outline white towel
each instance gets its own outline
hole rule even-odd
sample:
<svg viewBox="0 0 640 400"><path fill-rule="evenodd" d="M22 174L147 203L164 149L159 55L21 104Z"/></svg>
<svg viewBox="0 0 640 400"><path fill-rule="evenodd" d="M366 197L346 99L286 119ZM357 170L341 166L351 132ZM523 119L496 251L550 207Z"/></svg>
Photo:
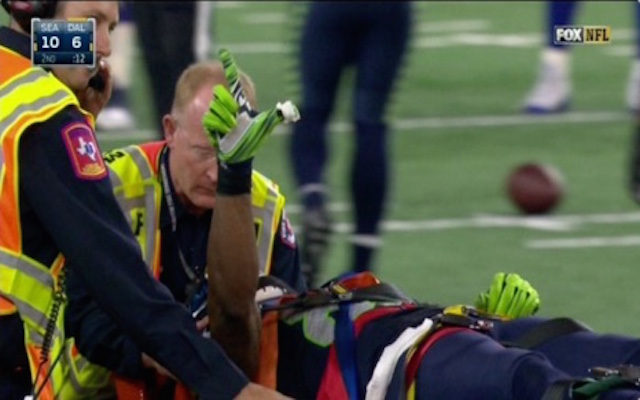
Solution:
<svg viewBox="0 0 640 400"><path fill-rule="evenodd" d="M383 400L386 395L389 383L390 383L397 363L402 354L408 349L428 331L433 326L433 320L426 318L419 326L406 328L402 333L393 343L386 346L376 365L371 378L367 385L366 391L365 400Z"/></svg>

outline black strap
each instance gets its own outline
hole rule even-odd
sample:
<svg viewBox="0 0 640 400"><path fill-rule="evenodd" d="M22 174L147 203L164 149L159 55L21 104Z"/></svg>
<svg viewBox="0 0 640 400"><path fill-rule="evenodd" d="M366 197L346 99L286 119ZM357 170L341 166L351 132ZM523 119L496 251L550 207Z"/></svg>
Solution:
<svg viewBox="0 0 640 400"><path fill-rule="evenodd" d="M262 312L277 310L292 309L303 310L346 302L372 301L377 302L399 302L415 304L417 303L405 295L393 285L382 282L371 286L360 288L344 293L339 293L331 289L331 286L321 288L309 291L300 295L296 299L280 304L274 305L270 304L266 304L260 307Z"/></svg>
<svg viewBox="0 0 640 400"><path fill-rule="evenodd" d="M532 329L516 340L512 342L503 343L503 345L510 347L515 347L525 349L532 349L554 338L568 334L584 331L590 331L590 329L585 325L570 318L555 318L544 322Z"/></svg>
<svg viewBox="0 0 640 400"><path fill-rule="evenodd" d="M415 300L408 297L392 284L382 282L374 285L358 289L352 292L352 301L401 301L407 303L415 303Z"/></svg>

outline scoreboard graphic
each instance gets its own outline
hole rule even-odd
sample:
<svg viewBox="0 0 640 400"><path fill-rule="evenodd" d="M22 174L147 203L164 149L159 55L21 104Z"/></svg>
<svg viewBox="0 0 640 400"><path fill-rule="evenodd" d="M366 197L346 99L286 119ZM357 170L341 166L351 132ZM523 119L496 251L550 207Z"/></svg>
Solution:
<svg viewBox="0 0 640 400"><path fill-rule="evenodd" d="M85 18L61 20L44 20L37 18L31 18L31 34L32 48L31 57L32 65L44 67L67 66L84 66L94 68L96 63L95 28L96 23L94 18Z"/></svg>

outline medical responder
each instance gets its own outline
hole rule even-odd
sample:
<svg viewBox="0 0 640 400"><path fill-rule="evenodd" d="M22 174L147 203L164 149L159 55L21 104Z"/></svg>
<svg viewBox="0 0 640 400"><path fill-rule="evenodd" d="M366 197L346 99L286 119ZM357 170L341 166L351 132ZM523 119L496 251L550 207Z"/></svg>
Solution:
<svg viewBox="0 0 640 400"><path fill-rule="evenodd" d="M198 297L207 284L205 276L208 237L212 212L217 203L216 189L219 175L217 151L211 144L202 124L202 120L213 97L212 87L219 84L227 85L222 63L218 61L204 61L189 66L181 75L177 83L171 113L162 117L165 141L151 142L110 151L104 157L109 169L116 197L141 247L145 260L157 278L169 288L176 300L190 308L192 303L204 304ZM301 292L306 289L300 271L295 236L284 210L285 199L276 185L258 172L252 171L252 202L260 269L260 274L273 274ZM67 315L70 334L74 337L82 354L92 361L129 378L143 376L139 349L102 313L91 313L98 309L93 305L80 280L70 275L68 281L69 305ZM240 81L250 104L256 106L255 88L247 74L240 73ZM250 377L255 367L233 359Z"/></svg>
<svg viewBox="0 0 640 400"><path fill-rule="evenodd" d="M0 27L0 137L2 148L0 159L0 292L2 298L0 325L1 350L0 398L21 398L30 394L37 398L58 398L95 397L86 391L99 387L105 377L105 372L71 365L77 355L63 333L64 276L69 269L78 274L96 302L148 355L204 398L279 398L278 394L249 382L246 376L233 365L216 343L202 338L189 315L151 275L145 265L138 246L116 202L93 130L94 117L108 100L111 85L107 67L99 71L106 83L104 92L87 86L93 72L83 67L52 70L56 75L30 65L30 18L34 16L59 18L96 17L96 51L99 61L111 54L109 33L118 22L118 2L71 2L2 0L2 5L11 15L10 27ZM220 276L229 271L228 281L233 281L233 271L218 270Z"/></svg>

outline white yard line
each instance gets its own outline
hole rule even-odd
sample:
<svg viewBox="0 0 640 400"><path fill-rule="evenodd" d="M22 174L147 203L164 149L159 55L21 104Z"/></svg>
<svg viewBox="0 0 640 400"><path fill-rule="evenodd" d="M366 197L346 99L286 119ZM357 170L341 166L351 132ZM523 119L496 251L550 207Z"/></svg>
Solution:
<svg viewBox="0 0 640 400"><path fill-rule="evenodd" d="M491 26L490 21L474 19L472 20L455 20L431 22L422 22L416 25L415 31L421 33L446 33L450 32L459 33L464 32L487 31ZM279 25L286 22L292 16L285 12L279 12L252 12L243 14L241 18L241 22L250 25Z"/></svg>
<svg viewBox="0 0 640 400"><path fill-rule="evenodd" d="M571 231L587 225L640 224L640 212L631 212L629 213L572 215L531 217L527 216L479 215L466 218L436 219L424 220L388 220L383 223L383 230L389 232L397 232L402 233L422 231L435 231L459 229L487 229L510 228L520 228L545 231ZM334 230L339 233L350 233L353 227L350 223L335 223ZM349 211L348 205L341 203L335 203L329 208L338 211ZM300 205L287 205L288 213L292 215L300 214Z"/></svg>
<svg viewBox="0 0 640 400"><path fill-rule="evenodd" d="M245 1L219 1L215 3L215 7L217 8L226 9L233 9L242 8L249 4Z"/></svg>
<svg viewBox="0 0 640 400"><path fill-rule="evenodd" d="M487 30L491 27L490 21L486 20L449 20L451 21L423 22L419 23L416 28L416 32L423 33L436 33L453 32L457 33L464 32L482 31Z"/></svg>
<svg viewBox="0 0 640 400"><path fill-rule="evenodd" d="M392 122L392 129L399 131L407 131L427 129L471 128L484 127L511 126L519 126L541 124L585 124L619 122L628 121L631 117L628 113L620 111L602 111L598 112L570 112L548 116L523 114L519 115L490 116L452 117L404 118ZM103 143L126 140L135 142L157 138L158 133L152 130L144 129L136 131L112 133L108 132L98 132L98 140ZM337 133L350 133L352 128L349 123L341 122L331 123L331 131ZM274 135L290 135L290 129L280 126L274 131Z"/></svg>
<svg viewBox="0 0 640 400"><path fill-rule="evenodd" d="M628 236L600 237L571 238L548 240L531 240L526 242L525 247L533 249L575 249L601 247L617 247L640 246L640 236L634 235Z"/></svg>
<svg viewBox="0 0 640 400"><path fill-rule="evenodd" d="M519 48L523 49L540 47L545 39L545 34L541 32L511 33L494 33L467 31L451 33L438 33L430 32L418 35L412 42L413 48L419 50L458 47L498 47ZM282 54L291 52L292 48L290 44L283 42L246 42L242 43L228 43L224 45L235 54ZM612 41L617 45L623 42L634 41L636 33L635 29L619 28L612 30ZM613 55L621 53L608 51L609 45L590 46ZM275 18L273 15L267 18Z"/></svg>
<svg viewBox="0 0 640 400"><path fill-rule="evenodd" d="M286 13L282 12L265 12L261 13L248 13L242 16L242 22L249 25L280 25L288 21L291 16Z"/></svg>

